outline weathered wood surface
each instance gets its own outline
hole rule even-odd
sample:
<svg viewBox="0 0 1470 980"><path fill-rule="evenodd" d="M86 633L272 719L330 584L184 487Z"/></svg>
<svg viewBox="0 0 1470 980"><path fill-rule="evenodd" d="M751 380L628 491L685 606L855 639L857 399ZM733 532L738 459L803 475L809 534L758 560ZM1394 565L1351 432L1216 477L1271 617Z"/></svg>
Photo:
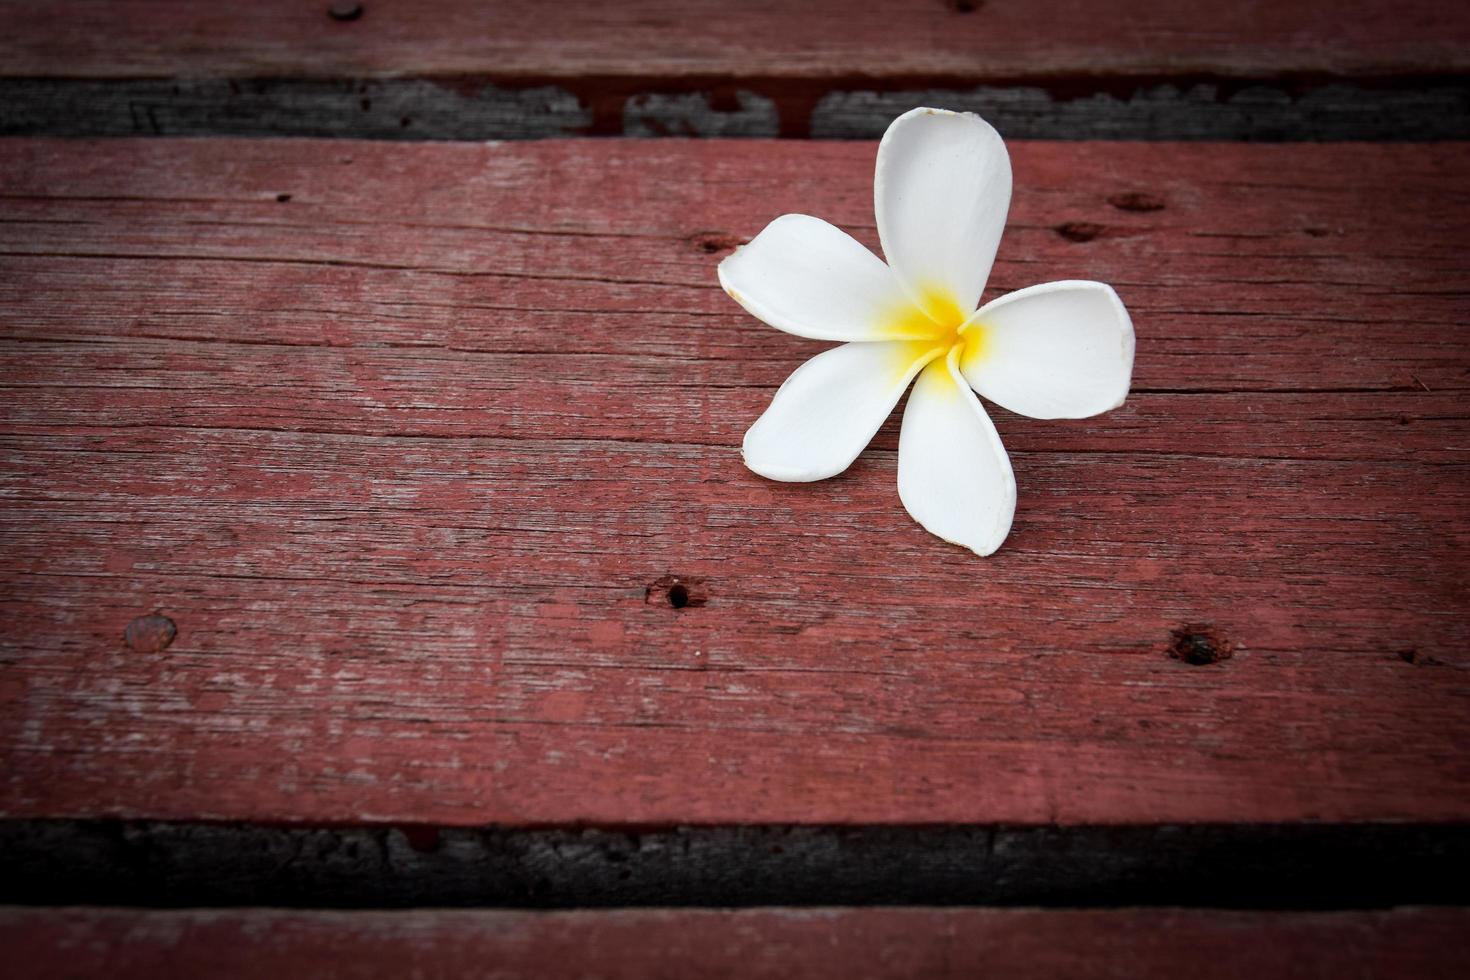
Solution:
<svg viewBox="0 0 1470 980"><path fill-rule="evenodd" d="M1244 77L1300 72L1352 75L1452 73L1470 69L1470 16L1459 6L1430 0L1247 1L1224 5L1203 0L1166 4L1137 0L1048 0L1038 3L895 0L859 5L823 0L794 5L777 0L634 0L616 5L579 0L549 8L535 0L364 1L361 16L348 22L330 16L327 3L266 0L244 5L183 5L162 0L32 0L0 6L0 60L7 74L34 77L305 76L378 75L614 76L839 77L1053 77L1071 73L1208 74Z"/></svg>
<svg viewBox="0 0 1470 980"><path fill-rule="evenodd" d="M941 0L893 0L870 4L637 0L625 3L448 0L363 3L355 20L333 18L326 3L179 4L145 0L64 0L0 4L0 135L337 135L399 139L478 139L580 134L875 137L895 114L920 103L981 110L1011 137L1078 138L1421 139L1470 137L1470 15L1464 5L1425 0L1158 3L1141 0L946 3Z"/></svg>
<svg viewBox="0 0 1470 980"><path fill-rule="evenodd" d="M1021 487L1016 527L1001 553L984 561L932 539L906 518L894 490L894 424L844 477L808 487L767 483L742 468L737 443L788 371L818 348L746 317L714 283L720 252L788 209L824 215L871 242L871 144L560 142L474 146L204 141L0 143L0 312L4 423L0 814L443 824L882 822L1448 821L1470 817L1467 544L1467 147L1015 144L1017 193L992 289L1078 276L1116 284L1140 335L1135 391L1125 408L1088 422L1037 422L995 412ZM1209 628L1233 658L1201 667L1168 656L1174 631ZM128 624L157 610L178 627L170 645L158 629ZM667 600L675 576L688 592L683 609Z"/></svg>
<svg viewBox="0 0 1470 980"><path fill-rule="evenodd" d="M1112 977L1287 978L1459 978L1470 969L1470 913L1462 909L1414 908L1377 912L1285 914L1163 909L1110 911L938 909L708 910L533 913L508 911L294 912L267 909L156 911L87 908L2 910L0 932L14 980L90 976L115 978L200 977L272 978L451 977L792 977Z"/></svg>

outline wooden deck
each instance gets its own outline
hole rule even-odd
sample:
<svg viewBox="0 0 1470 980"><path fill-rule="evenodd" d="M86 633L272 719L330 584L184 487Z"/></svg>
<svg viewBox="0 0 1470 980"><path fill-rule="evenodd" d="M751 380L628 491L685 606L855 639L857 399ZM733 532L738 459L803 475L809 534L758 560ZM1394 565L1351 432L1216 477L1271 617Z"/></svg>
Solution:
<svg viewBox="0 0 1470 980"><path fill-rule="evenodd" d="M904 514L894 490L895 419L851 472L817 486L771 484L742 468L738 441L787 372L822 345L786 337L743 314L714 282L720 254L775 214L806 208L869 237L871 145L547 142L493 146L148 141L8 144L3 158L7 616L13 710L0 722L9 761L3 808L9 816L482 823L1096 823L1462 820L1469 814L1465 511L1470 499L1464 190L1466 148L1017 144L1018 193L992 288L1077 277L1114 282L1132 311L1140 340L1133 396L1122 410L1080 423L997 416L1021 487L1016 530L989 561L931 539ZM121 641L131 621L159 612L177 625L172 643ZM1180 632L1205 634L1225 660L1201 666L1169 655ZM1147 193L1156 210L1117 205Z"/></svg>
<svg viewBox="0 0 1470 980"><path fill-rule="evenodd" d="M741 976L1463 976L1470 961L1470 549L1470 14L1446 3L1107 3L663 4L398 3L203 5L64 2L0 4L0 904L0 940L27 977L476 975ZM793 368L823 347L762 326L720 291L714 267L779 213L815 213L873 246L873 136L914 103L982 111L1009 138L1015 198L987 296L1053 279L1094 278L1116 286L1138 330L1133 390L1124 408L1086 421L1039 422L993 410L1020 488L1015 526L999 553L983 560L926 534L905 515L895 488L897 415L847 474L815 485L772 484L741 465L740 438Z"/></svg>

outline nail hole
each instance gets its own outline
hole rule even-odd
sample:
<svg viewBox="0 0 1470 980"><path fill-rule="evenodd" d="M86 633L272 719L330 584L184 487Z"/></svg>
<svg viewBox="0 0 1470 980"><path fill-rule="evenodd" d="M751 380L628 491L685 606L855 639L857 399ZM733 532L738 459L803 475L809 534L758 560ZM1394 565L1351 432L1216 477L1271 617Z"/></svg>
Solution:
<svg viewBox="0 0 1470 980"><path fill-rule="evenodd" d="M158 614L137 617L125 628L124 639L128 646L135 651L145 653L155 653L166 649L175 639L177 632L175 623L168 617Z"/></svg>
<svg viewBox="0 0 1470 980"><path fill-rule="evenodd" d="M971 13L976 11L982 4L984 0L950 0L948 5L954 10L959 13Z"/></svg>
<svg viewBox="0 0 1470 980"><path fill-rule="evenodd" d="M675 609L696 608L707 603L708 595L702 579L669 575L665 575L648 586L645 591L645 602L649 604L666 605Z"/></svg>
<svg viewBox="0 0 1470 980"><path fill-rule="evenodd" d="M405 116L400 118L400 128L408 128L411 124L411 119Z"/></svg>
<svg viewBox="0 0 1470 980"><path fill-rule="evenodd" d="M1101 225L1090 222L1069 222L1056 227L1055 231L1062 237L1073 242L1087 242L1096 238L1104 230Z"/></svg>
<svg viewBox="0 0 1470 980"><path fill-rule="evenodd" d="M1398 425L1408 425L1412 422L1408 416L1400 416L1398 420Z"/></svg>
<svg viewBox="0 0 1470 980"><path fill-rule="evenodd" d="M360 106L363 111L369 111L371 108L371 99L366 97L360 98Z"/></svg>
<svg viewBox="0 0 1470 980"><path fill-rule="evenodd" d="M283 203L288 202L292 199L292 195L288 193L280 193L276 195L276 201Z"/></svg>
<svg viewBox="0 0 1470 980"><path fill-rule="evenodd" d="M1318 238L1325 237L1330 234L1329 230L1321 227L1309 227L1304 229L1304 233L1311 237Z"/></svg>
<svg viewBox="0 0 1470 980"><path fill-rule="evenodd" d="M342 22L348 22L358 19L363 13L363 8L361 4L344 0L340 0L329 5L328 14L332 19Z"/></svg>
<svg viewBox="0 0 1470 980"><path fill-rule="evenodd" d="M1171 631L1172 640L1168 649L1168 656L1194 666L1211 665L1230 658L1233 654L1232 644L1211 627L1207 625L1188 624Z"/></svg>
<svg viewBox="0 0 1470 980"><path fill-rule="evenodd" d="M730 251L746 243L745 239L725 232L711 231L703 231L689 236L689 241L697 248L706 254L716 254L721 252Z"/></svg>

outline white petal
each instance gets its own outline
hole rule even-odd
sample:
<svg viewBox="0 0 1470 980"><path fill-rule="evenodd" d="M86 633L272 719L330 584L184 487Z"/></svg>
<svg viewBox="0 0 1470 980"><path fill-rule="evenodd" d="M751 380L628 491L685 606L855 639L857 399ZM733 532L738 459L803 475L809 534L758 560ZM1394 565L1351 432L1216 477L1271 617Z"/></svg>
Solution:
<svg viewBox="0 0 1470 980"><path fill-rule="evenodd" d="M789 214L776 218L756 238L723 260L718 267L719 282L728 294L751 314L773 327L801 337L824 340L865 341L912 338L917 335L911 302L891 270L867 248L831 224L809 215ZM931 332L934 326L924 321L920 326Z"/></svg>
<svg viewBox="0 0 1470 980"><path fill-rule="evenodd" d="M900 435L898 466L898 487L901 500L911 516L931 533L982 555L990 555L1002 544L1010 529L1016 505L1016 488L1010 461L987 414L957 370L957 348L945 360L933 360L920 375L906 407Z"/></svg>
<svg viewBox="0 0 1470 980"><path fill-rule="evenodd" d="M1029 287L995 299L976 313L964 336L968 338L977 331L959 364L964 378L983 396L1013 412L1039 419L1089 417L1119 406L1124 402L1131 382L1135 339L1130 317L1114 290L1101 282L1061 281Z"/></svg>
<svg viewBox="0 0 1470 980"><path fill-rule="evenodd" d="M798 482L823 479L840 473L854 461L886 419L917 372L943 348L928 342L851 343L819 354L798 368L778 390L771 405L747 432L742 450L746 466L769 479Z"/></svg>
<svg viewBox="0 0 1470 980"><path fill-rule="evenodd" d="M932 310L937 292L959 309L961 319L974 311L989 275L1009 207L1012 183L1009 156L999 134L977 115L919 107L897 118L888 128L879 146L875 177L875 208L880 241L888 262L919 306Z"/></svg>

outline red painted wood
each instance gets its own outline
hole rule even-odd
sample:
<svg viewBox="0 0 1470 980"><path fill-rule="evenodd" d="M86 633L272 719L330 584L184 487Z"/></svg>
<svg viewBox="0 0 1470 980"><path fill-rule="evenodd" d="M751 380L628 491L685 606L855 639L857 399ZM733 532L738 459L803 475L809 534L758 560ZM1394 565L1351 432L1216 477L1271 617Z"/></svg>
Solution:
<svg viewBox="0 0 1470 980"><path fill-rule="evenodd" d="M0 5L0 61L7 75L51 77L478 75L507 79L643 78L692 76L736 80L775 78L875 80L966 78L1051 80L1071 74L1187 76L1200 73L1254 77L1296 72L1360 75L1465 71L1470 47L1470 19L1462 5L1431 0L1313 0L1159 3L1148 0L1050 0L1044 3L984 2L968 13L940 0L893 0L863 4L816 0L796 5L778 0L634 0L622 3L448 0L381 0L363 5L364 15L348 24L328 17L326 3L267 0L246 4L180 4L157 0L37 0Z"/></svg>
<svg viewBox="0 0 1470 980"><path fill-rule="evenodd" d="M0 815L447 823L1435 821L1470 817L1466 599L1467 418L1466 146L1016 144L1017 199L994 278L997 290L1074 276L1116 283L1140 334L1135 393L1123 409L1087 422L1040 422L996 413L1021 486L1016 527L1002 552L984 561L929 537L905 517L894 489L894 424L843 478L807 487L766 483L740 466L738 440L786 374L819 346L782 335L743 315L714 283L719 250L787 209L826 215L871 241L871 144L556 142L492 146L206 141L0 143L0 494L0 643ZM1171 630L1209 623L1235 655L1209 667L1170 659ZM666 600L668 575L682 577L693 602L676 610ZM1146 191L1162 210L1124 210L1109 199ZM157 610L177 625L166 646L158 624L128 625ZM1057 225L1098 224L1091 241L1071 241Z"/></svg>
<svg viewBox="0 0 1470 980"><path fill-rule="evenodd" d="M0 931L15 980L86 976L133 977L339 978L433 976L658 978L663 977L1063 977L1326 978L1349 976L1427 980L1464 976L1470 964L1465 938L1470 912L1460 909L1423 908L1376 912L1280 913L1154 909L1095 911L1004 909L637 910L552 912L478 911L333 912L253 909L170 911L0 908Z"/></svg>

